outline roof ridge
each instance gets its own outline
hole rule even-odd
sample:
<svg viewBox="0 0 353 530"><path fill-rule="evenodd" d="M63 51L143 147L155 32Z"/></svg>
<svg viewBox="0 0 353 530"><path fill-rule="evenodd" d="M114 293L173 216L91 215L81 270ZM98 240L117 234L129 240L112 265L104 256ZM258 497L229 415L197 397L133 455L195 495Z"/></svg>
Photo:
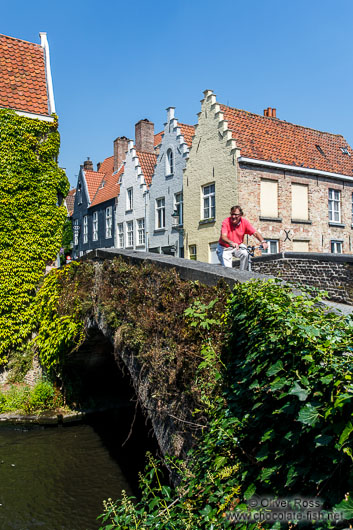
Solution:
<svg viewBox="0 0 353 530"><path fill-rule="evenodd" d="M327 134L327 135L340 137L344 139L343 135L335 133L331 133L327 131L323 131L302 125L296 124L288 121L273 117L269 116L264 116L260 114L257 114L253 112L247 111L243 109L239 109L234 107L220 103L219 104L219 105L235 111L241 112L265 119L270 119L287 125L296 127L321 133L323 134Z"/></svg>
<svg viewBox="0 0 353 530"><path fill-rule="evenodd" d="M32 44L30 45L36 46L43 49L41 45L41 44L30 42L32 41L27 41L23 39L21 39L14 37L3 34L0 34L0 37L5 37L5 38L17 41L23 42L27 44Z"/></svg>

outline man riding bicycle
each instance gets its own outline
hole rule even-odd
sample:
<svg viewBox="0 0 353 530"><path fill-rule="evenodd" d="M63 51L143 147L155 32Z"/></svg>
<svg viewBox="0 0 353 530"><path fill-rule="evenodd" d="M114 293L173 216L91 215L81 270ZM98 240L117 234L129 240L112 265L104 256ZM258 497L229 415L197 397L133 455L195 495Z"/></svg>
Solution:
<svg viewBox="0 0 353 530"><path fill-rule="evenodd" d="M230 213L230 217L226 218L222 223L221 234L216 251L219 261L223 266L231 268L233 256L240 258L240 270L246 270L248 266L248 252L243 242L245 234L252 235L256 237L266 251L268 246L267 243L259 232L252 226L248 220L243 218L243 211L241 207L237 205L232 207Z"/></svg>

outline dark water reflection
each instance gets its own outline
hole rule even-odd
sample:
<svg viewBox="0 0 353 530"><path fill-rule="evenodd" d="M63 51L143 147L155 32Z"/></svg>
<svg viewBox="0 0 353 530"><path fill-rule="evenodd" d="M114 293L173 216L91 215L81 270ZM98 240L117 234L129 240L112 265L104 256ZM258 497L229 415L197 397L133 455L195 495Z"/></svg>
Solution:
<svg viewBox="0 0 353 530"><path fill-rule="evenodd" d="M24 431L11 429L0 429L0 530L7 530L95 530L100 527L95 518L102 512L102 500L111 497L115 499L119 497L123 488L131 493L131 489L111 448L102 437L102 425L98 428L81 423L80 425ZM109 429L114 437L114 430Z"/></svg>

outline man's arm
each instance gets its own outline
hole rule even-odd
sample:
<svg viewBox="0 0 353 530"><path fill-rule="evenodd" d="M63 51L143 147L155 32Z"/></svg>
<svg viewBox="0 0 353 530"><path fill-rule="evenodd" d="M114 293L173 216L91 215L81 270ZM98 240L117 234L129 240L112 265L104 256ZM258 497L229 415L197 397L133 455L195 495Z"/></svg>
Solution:
<svg viewBox="0 0 353 530"><path fill-rule="evenodd" d="M228 244L232 247L236 249L237 250L239 249L239 245L233 241L231 240L227 237L227 233L221 233L221 237L222 241Z"/></svg>
<svg viewBox="0 0 353 530"><path fill-rule="evenodd" d="M268 248L268 244L264 239L261 234L257 231L256 230L253 234L253 235L261 244L265 250ZM222 237L223 239L223 236Z"/></svg>

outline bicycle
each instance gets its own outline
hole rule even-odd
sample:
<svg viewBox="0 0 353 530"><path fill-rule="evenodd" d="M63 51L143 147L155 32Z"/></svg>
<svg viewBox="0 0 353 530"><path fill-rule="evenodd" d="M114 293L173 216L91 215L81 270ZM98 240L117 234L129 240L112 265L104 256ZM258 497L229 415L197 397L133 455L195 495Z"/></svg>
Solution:
<svg viewBox="0 0 353 530"><path fill-rule="evenodd" d="M261 245L256 246L254 245L248 245L246 248L249 257L248 260L248 267L247 269L250 273L252 270L252 259L254 256L255 250L259 249L260 250L264 250L264 248L261 243Z"/></svg>

